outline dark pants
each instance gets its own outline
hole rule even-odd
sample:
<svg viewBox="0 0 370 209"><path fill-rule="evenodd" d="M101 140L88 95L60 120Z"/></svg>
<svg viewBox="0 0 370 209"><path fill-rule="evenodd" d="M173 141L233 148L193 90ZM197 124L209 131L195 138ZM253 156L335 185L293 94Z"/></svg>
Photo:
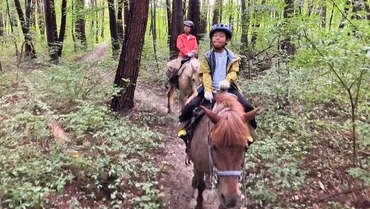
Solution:
<svg viewBox="0 0 370 209"><path fill-rule="evenodd" d="M181 115L179 117L179 121L182 122L183 122L190 119L192 116L193 110L197 107L199 107L204 99L204 91L202 91L187 104L185 106L183 110ZM237 96L238 100L242 105L244 107L244 111L247 112L248 112L254 109L252 105L248 102L238 90L232 87L227 91ZM255 120L255 119L252 120L248 123L255 129L257 128L257 124Z"/></svg>

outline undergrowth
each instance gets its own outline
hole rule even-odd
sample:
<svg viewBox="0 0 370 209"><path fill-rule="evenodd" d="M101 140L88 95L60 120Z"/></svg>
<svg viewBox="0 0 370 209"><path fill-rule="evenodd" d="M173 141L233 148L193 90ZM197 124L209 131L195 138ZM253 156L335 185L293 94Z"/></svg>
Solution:
<svg viewBox="0 0 370 209"><path fill-rule="evenodd" d="M156 184L156 175L159 170L154 164L154 159L150 154L151 150L162 148L163 144L158 138L158 134L143 123L133 123L125 116L116 114L111 112L108 105L111 97L119 91L112 87L110 80L106 82L102 79L106 73L112 72L112 64L106 63L99 63L100 69L85 65L75 65L55 66L48 69L18 71L18 77L15 71L4 70L0 77L2 81L0 105L2 110L0 116L0 206L7 208L59 208L64 204L79 208L88 207L94 205L105 208L160 208L162 204L161 196Z"/></svg>

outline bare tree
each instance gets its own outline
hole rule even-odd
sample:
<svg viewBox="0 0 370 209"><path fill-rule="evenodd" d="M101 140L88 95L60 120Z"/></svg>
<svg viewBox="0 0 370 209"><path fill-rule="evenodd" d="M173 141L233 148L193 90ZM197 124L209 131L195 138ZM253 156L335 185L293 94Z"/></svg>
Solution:
<svg viewBox="0 0 370 209"><path fill-rule="evenodd" d="M119 95L115 96L112 100L111 104L111 108L115 111L126 111L134 107L134 94L136 86L139 68L144 41L145 36L146 26L148 18L149 0L142 0L138 1L134 0L136 1L131 1L129 18L130 22L129 27L125 30L128 30L125 37L124 44L120 58L119 65L116 74L114 84L118 87L123 88Z"/></svg>

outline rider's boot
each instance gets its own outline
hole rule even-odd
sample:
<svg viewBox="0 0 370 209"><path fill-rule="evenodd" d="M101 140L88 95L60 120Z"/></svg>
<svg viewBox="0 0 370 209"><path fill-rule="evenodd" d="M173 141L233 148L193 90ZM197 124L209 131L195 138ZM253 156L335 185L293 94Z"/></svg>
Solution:
<svg viewBox="0 0 370 209"><path fill-rule="evenodd" d="M185 120L187 121L179 122L177 129L178 134L177 135L179 138L186 139L187 135L187 133L186 129L185 129L189 121L190 120Z"/></svg>

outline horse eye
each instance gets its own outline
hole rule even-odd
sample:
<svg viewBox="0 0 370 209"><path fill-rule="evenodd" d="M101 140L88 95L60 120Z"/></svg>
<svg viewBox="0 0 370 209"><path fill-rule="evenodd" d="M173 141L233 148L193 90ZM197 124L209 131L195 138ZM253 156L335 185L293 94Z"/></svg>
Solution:
<svg viewBox="0 0 370 209"><path fill-rule="evenodd" d="M217 151L217 149L215 145L212 145L213 150L216 151Z"/></svg>

